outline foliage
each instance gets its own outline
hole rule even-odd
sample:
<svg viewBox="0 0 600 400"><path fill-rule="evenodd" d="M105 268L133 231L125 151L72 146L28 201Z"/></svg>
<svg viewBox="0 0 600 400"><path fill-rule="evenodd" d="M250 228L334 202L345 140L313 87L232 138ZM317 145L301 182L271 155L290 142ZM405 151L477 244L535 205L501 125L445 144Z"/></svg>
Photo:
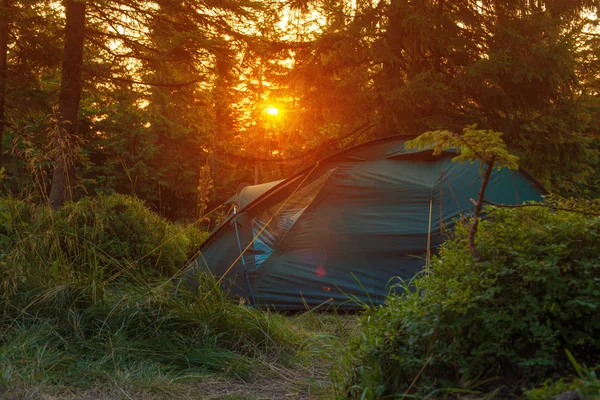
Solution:
<svg viewBox="0 0 600 400"><path fill-rule="evenodd" d="M218 288L212 275L201 276L199 293L181 292L172 279L144 278L159 266L166 272L185 256L179 254L202 236L192 228L174 227L144 207L140 200L120 195L83 200L68 204L57 212L23 201L4 197L0 203L0 387L13 387L23 385L93 387L105 384L147 384L160 386L197 378L210 372L246 377L253 376L256 363L283 363L295 354L303 339L301 335L289 329L283 317L239 305ZM168 250L168 262L156 255L151 264L143 267L151 272L129 274L130 279L112 279L115 265L126 267L125 263L146 251L156 239L164 240L163 234L168 234L176 244Z"/></svg>
<svg viewBox="0 0 600 400"><path fill-rule="evenodd" d="M559 396L568 392L576 394L582 400L595 399L600 397L600 381L597 376L596 370L586 368L580 365L567 350L567 354L578 376L571 379L547 380L541 387L529 390L525 393L527 400L554 400Z"/></svg>
<svg viewBox="0 0 600 400"><path fill-rule="evenodd" d="M585 191L592 186L594 172L589 163L598 159L598 152L591 143L599 133L598 117L598 36L588 34L597 28L599 22L595 17L596 1L558 2L524 2L507 0L482 4L465 2L457 4L443 0L413 2L390 0L378 2L357 2L354 8L346 2L333 3L325 1L311 2L307 14L319 12L327 16L323 31L308 49L303 49L302 60L289 74L291 89L304 84L298 96L304 109L313 114L302 120L312 124L314 132L326 123L337 118L350 127L372 120L376 125L374 135L413 134L444 129L456 131L473 122L484 128L503 132L508 151L520 157L523 165L553 191Z"/></svg>
<svg viewBox="0 0 600 400"><path fill-rule="evenodd" d="M406 143L407 148L427 149L432 147L434 155L439 155L444 151L454 147L457 151L458 155L451 160L461 162L469 161L471 163L479 160L483 166L490 163L499 170L504 167L514 169L518 168L518 157L509 153L502 138L502 133L489 130L476 129L478 125L472 125L464 128L462 135L447 131L436 131L426 132L411 140Z"/></svg>
<svg viewBox="0 0 600 400"><path fill-rule="evenodd" d="M141 200L123 195L113 195L94 198L85 198L77 202L68 203L60 210L53 212L43 206L37 206L28 202L7 198L0 200L0 238L5 263L15 266L4 273L10 274L19 271L19 275L12 278L23 280L33 271L40 269L50 271L57 276L79 273L89 277L92 273L102 274L96 278L102 280L124 273L152 277L171 276L183 267L186 261L193 253L207 234L194 225L177 225L170 223L147 208Z"/></svg>
<svg viewBox="0 0 600 400"><path fill-rule="evenodd" d="M467 228L457 225L456 236L443 244L439 255L432 261L430 273L416 278L411 285L403 284L403 294L391 294L382 308L368 308L362 320L362 334L354 348L356 363L353 379L349 382L350 392L357 397L363 392L390 394L406 392L414 379L419 384L411 389L422 394L448 387L469 391L493 378L504 380L539 382L553 372L565 372L569 365L562 349L568 348L579 361L592 361L600 351L600 322L597 311L600 306L600 258L598 252L600 241L600 218L573 212L555 211L539 205L517 209L487 209L488 219L482 222L477 238L477 243L485 261L476 263L468 251Z"/></svg>
<svg viewBox="0 0 600 400"><path fill-rule="evenodd" d="M150 2L116 0L104 6L89 3L87 10L83 88L77 133L85 163L78 163L76 198L97 193L125 193L143 198L159 214L176 220L196 216L200 167L208 163L214 185L208 209L228 198L240 182L251 182L256 168L262 181L278 179L334 151L371 138L395 133L412 134L445 129L456 131L472 123L489 130L502 132L508 151L549 188L564 193L593 195L599 126L598 71L600 56L597 35L589 35L597 26L595 1L530 3L507 0L482 4L432 0L416 3L393 0L370 2L297 1L285 3L199 1L189 8L173 0ZM28 144L22 150L40 154L48 148L48 116L58 100L65 16L61 5L41 0L10 2L5 148L18 133L28 131ZM30 191L33 186L26 158L2 155L8 178L5 183L10 192ZM282 112L276 119L265 115L266 104L276 104ZM34 178L38 188L49 186L46 172Z"/></svg>
<svg viewBox="0 0 600 400"><path fill-rule="evenodd" d="M214 187L210 173L210 168L207 164L200 169L200 173L198 185L198 218L201 218L205 213L208 206L211 191Z"/></svg>
<svg viewBox="0 0 600 400"><path fill-rule="evenodd" d="M518 169L518 157L509 153L504 142L501 137L502 133L489 130L477 130L475 125L465 127L462 134L457 134L447 131L439 131L425 132L413 140L407 142L407 148L433 148L433 154L438 155L450 148L455 148L459 154L451 160L461 162L468 161L472 163L477 159L480 163L480 172L483 176L473 214L468 237L469 248L474 258L481 260L481 255L475 244L475 236L477 232L480 216L484 202L486 189L494 167L499 170L505 167L513 169Z"/></svg>

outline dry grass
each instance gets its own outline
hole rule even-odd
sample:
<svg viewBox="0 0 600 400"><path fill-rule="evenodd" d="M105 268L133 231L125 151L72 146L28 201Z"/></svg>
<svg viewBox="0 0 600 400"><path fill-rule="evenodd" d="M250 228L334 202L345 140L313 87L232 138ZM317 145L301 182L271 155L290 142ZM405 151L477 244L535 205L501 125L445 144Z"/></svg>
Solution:
<svg viewBox="0 0 600 400"><path fill-rule="evenodd" d="M224 374L208 373L200 373L190 370L188 376L184 373L175 378L159 374L154 381L138 381L116 380L107 375L107 379L97 382L91 387L72 387L29 382L6 386L0 386L0 398L10 400L25 399L30 400L105 400L138 399L150 400L167 399L201 399L205 400L228 399L232 400L285 399L328 399L335 398L332 371L338 363L343 362L343 347L348 339L356 333L358 317L354 315L319 314L310 312L285 318L291 329L305 338L293 361L285 363L274 360L256 359L251 374L244 378Z"/></svg>

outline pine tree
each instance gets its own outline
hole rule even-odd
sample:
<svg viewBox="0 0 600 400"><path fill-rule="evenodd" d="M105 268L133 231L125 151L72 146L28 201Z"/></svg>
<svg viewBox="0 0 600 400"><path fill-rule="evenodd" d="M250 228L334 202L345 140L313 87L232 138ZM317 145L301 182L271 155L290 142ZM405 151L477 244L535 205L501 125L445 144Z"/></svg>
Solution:
<svg viewBox="0 0 600 400"><path fill-rule="evenodd" d="M330 132L332 123L337 125L335 136L369 121L376 124L375 135L414 134L440 129L458 130L473 123L483 128L504 132L509 150L519 155L523 165L553 190L572 191L589 181L591 159L598 159L598 153L592 146L592 137L598 137L598 90L592 82L597 82L598 54L591 51L590 34L598 23L593 17L597 4L593 1L561 2L551 1L525 2L514 0L501 0L485 2L452 2L444 0L428 0L417 2L392 0L377 2L364 2L345 12L350 3L318 1L304 3L317 8L326 16L327 23L309 50L302 56L302 64L289 73L290 82L301 82L295 88L302 108L311 110L312 131Z"/></svg>
<svg viewBox="0 0 600 400"><path fill-rule="evenodd" d="M6 92L6 87L8 63L8 52L9 30L10 6L9 0L2 0L0 4L0 172L2 169L3 145L3 141L5 129L5 114Z"/></svg>
<svg viewBox="0 0 600 400"><path fill-rule="evenodd" d="M65 37L58 111L61 119L60 134L65 136L57 142L65 145L58 150L55 162L49 199L50 204L54 208L61 206L65 199L71 199L73 190L75 176L74 169L74 160L69 158L66 148L72 141L72 137L77 134L79 106L81 97L82 85L84 38L84 34L86 15L86 2L71 0L65 0Z"/></svg>

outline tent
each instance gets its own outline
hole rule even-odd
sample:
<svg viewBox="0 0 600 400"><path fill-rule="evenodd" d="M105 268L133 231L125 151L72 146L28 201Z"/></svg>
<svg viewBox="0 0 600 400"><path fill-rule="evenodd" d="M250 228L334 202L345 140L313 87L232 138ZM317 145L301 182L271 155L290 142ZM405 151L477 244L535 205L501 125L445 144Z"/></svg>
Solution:
<svg viewBox="0 0 600 400"><path fill-rule="evenodd" d="M247 298L249 302L262 306L291 310L328 304L350 308L349 297L372 303L382 302L394 277L409 280L423 269L428 245L433 249L441 243L446 228L451 229L460 216L472 212L471 198L476 199L481 181L480 164L458 163L450 159L457 154L449 150L435 157L430 150L405 149L405 142L413 137L391 136L358 145L327 158L285 180L256 186L247 186L228 201L239 205L203 244L183 275L189 287L196 289L199 269L211 270L232 295ZM544 190L527 172L504 169L493 173L486 192L486 200L496 203L511 204L541 200Z"/></svg>
<svg viewBox="0 0 600 400"><path fill-rule="evenodd" d="M257 198L269 190L283 181L281 180L270 182L249 186L251 185L243 184L234 195L225 202L225 204L231 204L236 206L236 209L240 209L245 207Z"/></svg>

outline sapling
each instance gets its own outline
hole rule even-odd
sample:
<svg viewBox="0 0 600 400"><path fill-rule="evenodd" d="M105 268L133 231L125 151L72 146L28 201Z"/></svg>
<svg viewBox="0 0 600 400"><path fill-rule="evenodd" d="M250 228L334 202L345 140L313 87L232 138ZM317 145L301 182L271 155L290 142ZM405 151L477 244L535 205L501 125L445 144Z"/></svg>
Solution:
<svg viewBox="0 0 600 400"><path fill-rule="evenodd" d="M406 148L432 149L434 155L440 155L443 151L453 148L457 150L457 155L452 161L464 162L468 160L471 164L475 161L480 161L480 173L483 178L479 189L477 201L471 199L475 206L473 217L468 236L468 244L472 255L476 260L481 260L481 255L475 244L475 238L484 201L487 186L494 168L498 170L503 168L518 169L518 157L509 153L502 138L502 133L491 130L480 129L474 124L464 128L462 133L456 133L445 130L441 130L426 132L406 143Z"/></svg>

